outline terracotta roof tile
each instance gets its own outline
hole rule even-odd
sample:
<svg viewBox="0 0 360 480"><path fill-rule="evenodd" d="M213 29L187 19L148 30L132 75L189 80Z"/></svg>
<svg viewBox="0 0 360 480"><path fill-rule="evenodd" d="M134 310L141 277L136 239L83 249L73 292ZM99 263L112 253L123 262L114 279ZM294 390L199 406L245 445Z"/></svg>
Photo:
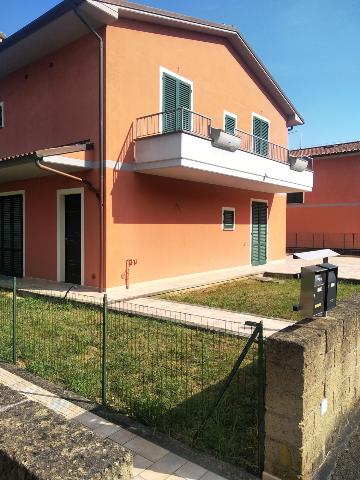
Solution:
<svg viewBox="0 0 360 480"><path fill-rule="evenodd" d="M345 153L360 152L360 141L352 141L354 142L340 143L336 144L311 147L295 150L291 150L290 154L294 156L309 156L314 157L340 154Z"/></svg>

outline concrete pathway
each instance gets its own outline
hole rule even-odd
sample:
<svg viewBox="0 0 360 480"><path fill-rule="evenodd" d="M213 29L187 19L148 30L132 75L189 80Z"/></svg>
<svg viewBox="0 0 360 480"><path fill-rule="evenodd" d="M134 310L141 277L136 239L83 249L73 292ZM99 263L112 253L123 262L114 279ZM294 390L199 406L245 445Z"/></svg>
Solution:
<svg viewBox="0 0 360 480"><path fill-rule="evenodd" d="M132 451L134 456L133 480L180 480L184 479L191 480L225 480L224 478L161 447L135 434L88 411L4 369L0 367L0 383L36 402L41 404L69 420L80 423L91 430L102 438L108 438Z"/></svg>
<svg viewBox="0 0 360 480"><path fill-rule="evenodd" d="M264 331L264 336L267 337L293 324L292 322L281 319L270 318L257 316L213 308L187 304L154 298L136 298L138 299L126 302L115 303L115 307L118 305L121 309L157 317L197 326L229 332L241 335L251 335L253 328L245 325L245 321L258 322L263 321Z"/></svg>

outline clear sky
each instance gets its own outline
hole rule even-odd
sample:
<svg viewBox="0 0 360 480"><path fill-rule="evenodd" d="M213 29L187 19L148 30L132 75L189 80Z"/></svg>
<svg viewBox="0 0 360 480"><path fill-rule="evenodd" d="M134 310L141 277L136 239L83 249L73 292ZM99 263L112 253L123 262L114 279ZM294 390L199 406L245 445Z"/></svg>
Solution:
<svg viewBox="0 0 360 480"><path fill-rule="evenodd" d="M145 4L215 21L234 25L238 28L305 119L305 125L294 129L289 138L291 147L308 146L355 140L360 140L360 0L181 0L145 0ZM0 30L9 35L57 4L58 0L0 0Z"/></svg>

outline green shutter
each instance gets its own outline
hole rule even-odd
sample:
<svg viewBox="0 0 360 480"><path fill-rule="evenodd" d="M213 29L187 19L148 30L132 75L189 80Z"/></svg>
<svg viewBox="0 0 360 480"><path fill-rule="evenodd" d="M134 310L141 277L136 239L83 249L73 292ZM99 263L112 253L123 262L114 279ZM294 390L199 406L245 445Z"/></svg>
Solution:
<svg viewBox="0 0 360 480"><path fill-rule="evenodd" d="M262 265L266 263L267 259L267 204L263 202L252 202L252 223L251 242L252 254L251 252L252 265Z"/></svg>
<svg viewBox="0 0 360 480"><path fill-rule="evenodd" d="M191 86L183 81L178 81L177 88L178 86L178 97L177 108L182 108L187 109L179 113L181 119L180 126L180 130L191 130L191 112L190 114L191 107Z"/></svg>
<svg viewBox="0 0 360 480"><path fill-rule="evenodd" d="M223 210L223 230L234 230L235 220L235 214L234 210Z"/></svg>
<svg viewBox="0 0 360 480"><path fill-rule="evenodd" d="M163 132L169 132L174 131L176 127L176 111L175 113L176 105L176 97L177 99L176 90L177 92L176 84L176 79L170 75L164 74L163 77L163 111L168 113L163 114Z"/></svg>
<svg viewBox="0 0 360 480"><path fill-rule="evenodd" d="M255 116L253 118L253 137L254 135L253 144L253 150L256 154L264 156L268 156L268 143L269 127L269 123Z"/></svg>
<svg viewBox="0 0 360 480"><path fill-rule="evenodd" d="M164 73L163 76L163 111L165 112L163 116L163 132L170 132L178 130L191 130L191 114L189 110L191 109L191 96L192 92L190 84L189 84L169 75ZM175 110L180 108L188 109L182 112L180 111L176 112Z"/></svg>
<svg viewBox="0 0 360 480"><path fill-rule="evenodd" d="M234 136L236 125L236 118L227 114L225 116L225 132L228 133L233 134Z"/></svg>

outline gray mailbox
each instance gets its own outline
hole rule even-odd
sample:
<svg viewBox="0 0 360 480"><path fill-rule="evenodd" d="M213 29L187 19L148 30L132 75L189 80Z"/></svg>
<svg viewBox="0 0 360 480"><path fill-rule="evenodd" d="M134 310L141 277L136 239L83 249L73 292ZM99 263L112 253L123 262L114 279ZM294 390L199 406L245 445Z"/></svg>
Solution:
<svg viewBox="0 0 360 480"><path fill-rule="evenodd" d="M325 311L330 310L336 306L337 290L338 268L337 266L329 263L322 263L317 266L326 270L325 294Z"/></svg>
<svg viewBox="0 0 360 480"><path fill-rule="evenodd" d="M328 270L320 266L314 265L315 266L301 267L301 285L300 308L306 317L311 317L324 314L326 311L325 301L326 303L326 288L327 274Z"/></svg>

